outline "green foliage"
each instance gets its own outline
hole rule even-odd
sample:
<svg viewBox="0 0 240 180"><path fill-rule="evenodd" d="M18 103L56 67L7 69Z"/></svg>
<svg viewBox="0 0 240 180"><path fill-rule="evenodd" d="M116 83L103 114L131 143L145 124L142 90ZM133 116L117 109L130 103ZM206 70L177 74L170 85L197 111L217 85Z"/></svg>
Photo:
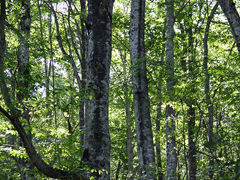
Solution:
<svg viewBox="0 0 240 180"><path fill-rule="evenodd" d="M176 148L178 156L178 174L181 179L186 179L187 169L189 165L187 158L189 145L188 128L189 117L187 112L191 103L196 113L193 139L196 143L197 155L197 179L208 179L208 162L210 158L214 157L214 179L240 179L240 173L240 126L239 122L240 114L240 58L229 26L219 7L211 24L208 41L209 56L208 69L210 80L210 96L213 107L214 135L214 140L210 143L207 136L208 128L208 109L204 90L206 77L203 70L203 40L206 24L206 20L213 6L212 2L190 0L192 1L175 1L175 37L174 41L175 75L175 84L174 99L172 105L176 112ZM80 141L79 118L79 112L80 102L90 94L91 89L78 88L72 65L59 48L53 15L51 20L52 50L50 46L50 10L48 4L40 1L42 17L42 37L41 35L39 14L36 0L31 2L31 34L28 43L30 50L30 77L26 77L29 83L29 89L25 92L24 107L29 110L30 118L30 123L21 119L26 131L31 131L32 142L45 161L54 167L74 171L82 171L87 169L91 172L100 171L95 169L91 170L82 164L81 159L84 144ZM138 178L137 148L134 121L131 75L132 67L130 61L129 42L130 8L131 1L116 0L113 17L113 48L110 79L109 114L111 142L111 168L110 173L113 180L118 173L119 179ZM158 168L165 176L166 172L166 132L165 107L170 104L168 100L170 96L166 91L167 70L165 65L166 19L166 6L165 1L147 0L146 5L145 28L145 43L149 94L151 106L151 115L154 132L154 144L160 139L162 162L162 169ZM19 43L17 34L22 32L18 30L17 25L20 21L21 3L10 0L7 4L7 20L13 27L6 27L6 35L7 45L4 65L4 76L11 96L11 100L22 113L24 109L17 103L17 94L19 90L17 86L17 59ZM0 115L0 179L20 179L20 171L16 159L20 158L29 159L19 140L16 130L4 116ZM53 5L59 5L57 14L63 45L68 54L73 54L73 59L76 63L77 70L81 73L81 65L74 49L74 42L79 54L81 50L81 34L77 31L82 28L76 26L76 22L80 22L80 18L86 18L88 13L81 11L79 1L73 1L77 9L72 6L73 12L68 14L66 1L55 0ZM133 156L132 164L128 164L126 148L127 138L127 131L130 126L132 134ZM160 132L156 132L157 106L161 102ZM35 179L48 179L35 169L28 169L29 173L33 173ZM130 108L130 125L126 119L126 103ZM2 94L0 94L0 106L6 108ZM189 33L192 29L193 47L190 46ZM49 91L47 96L46 89L46 80L49 80ZM47 65L47 77L45 73L45 61ZM235 2L236 6L240 6L240 2ZM161 83L161 92L158 90ZM71 37L70 27L73 33ZM214 148L214 153L210 151Z"/></svg>

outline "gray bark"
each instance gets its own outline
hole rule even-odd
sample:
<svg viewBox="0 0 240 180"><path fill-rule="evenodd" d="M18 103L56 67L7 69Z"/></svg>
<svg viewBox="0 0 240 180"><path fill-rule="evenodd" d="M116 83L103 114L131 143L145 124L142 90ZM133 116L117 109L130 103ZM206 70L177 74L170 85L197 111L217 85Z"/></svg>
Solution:
<svg viewBox="0 0 240 180"><path fill-rule="evenodd" d="M208 36L210 25L218 6L218 3L216 3L211 12L209 18L208 16L207 24L205 29L204 40L203 39L204 47L204 58L203 67L205 78L205 89L206 103L208 110L208 131L207 129L208 136L208 140L210 147L210 153L213 153L213 147L212 149L213 141L213 106L210 95L209 82L210 79L208 71ZM214 169L214 161L212 157L210 157L209 164L209 170L208 175L210 179L212 179L214 174L213 167Z"/></svg>
<svg viewBox="0 0 240 180"><path fill-rule="evenodd" d="M233 1L234 0L218 0L218 2L220 5L222 10L227 18L228 21L235 39L239 53L240 55L240 18L237 10Z"/></svg>
<svg viewBox="0 0 240 180"><path fill-rule="evenodd" d="M91 168L97 170L96 172L92 174L95 178L103 180L110 179L110 146L109 123L108 115L109 93L109 78L112 44L112 18L113 0L88 0L88 22L89 26L88 28L89 36L87 66L87 80L86 87L89 92L86 104L86 114L84 142L83 161ZM99 170L103 171L101 174L97 171Z"/></svg>
<svg viewBox="0 0 240 180"><path fill-rule="evenodd" d="M140 169L140 179L149 179L147 180L155 179L155 170L154 163L155 159L154 155L153 138L151 121L150 116L150 106L148 94L148 85L146 71L146 66L144 38L144 28L145 6L145 0L132 0L131 8L130 31L130 53L132 65L133 90L134 100L134 109L136 125L136 129L138 150L138 157Z"/></svg>
<svg viewBox="0 0 240 180"><path fill-rule="evenodd" d="M175 111L172 106L171 103L173 102L174 90L174 41L173 43L174 35L174 1L172 0L166 0L167 8L167 17L166 29L167 27L166 34L167 39L166 44L166 57L167 79L167 92L169 96L169 99L168 104L166 107L166 143L167 165L166 170L167 168L167 180L175 180L177 177L176 171L177 163L176 145L175 138Z"/></svg>

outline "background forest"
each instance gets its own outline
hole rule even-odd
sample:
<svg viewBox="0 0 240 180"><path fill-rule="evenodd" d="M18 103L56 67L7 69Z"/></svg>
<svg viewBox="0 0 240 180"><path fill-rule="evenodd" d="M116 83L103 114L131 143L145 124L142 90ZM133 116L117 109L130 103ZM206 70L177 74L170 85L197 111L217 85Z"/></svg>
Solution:
<svg viewBox="0 0 240 180"><path fill-rule="evenodd" d="M91 179L147 179L169 180L240 179L240 23L240 19L236 10L240 10L240 2L228 0L145 0L115 0L114 5L112 0L24 0L1 0L0 35L0 179Z"/></svg>

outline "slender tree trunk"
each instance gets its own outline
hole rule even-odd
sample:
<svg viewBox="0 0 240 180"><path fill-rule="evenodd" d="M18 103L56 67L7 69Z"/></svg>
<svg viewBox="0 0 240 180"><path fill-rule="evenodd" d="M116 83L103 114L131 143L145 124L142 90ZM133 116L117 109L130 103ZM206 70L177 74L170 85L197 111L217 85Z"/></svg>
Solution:
<svg viewBox="0 0 240 180"><path fill-rule="evenodd" d="M132 173L133 169L133 146L132 141L133 137L131 117L130 106L130 99L128 95L128 92L126 92L125 95L125 105L126 121L127 129L126 133L127 137L126 147L127 159L127 166L128 174L131 173ZM130 177L129 175L128 177Z"/></svg>
<svg viewBox="0 0 240 180"><path fill-rule="evenodd" d="M42 44L44 40L43 26L42 23L42 13L41 9L40 0L37 0L38 11L39 15L40 30L41 36L41 50L43 54L44 60L44 65L45 69L44 67L45 72L44 70L45 76L45 81L46 95L46 99L48 99L49 95L49 83L50 79L49 78L49 74L50 72L48 70L48 63L46 55L46 51L44 45L42 45Z"/></svg>
<svg viewBox="0 0 240 180"><path fill-rule="evenodd" d="M109 79L111 56L112 44L111 40L112 32L112 18L113 0L88 0L88 20L89 28L88 26L89 38L88 47L87 70L87 88L89 91L88 97L86 105L86 120L85 125L84 146L83 159L89 167L93 169L97 169L97 171L93 174L97 179L104 180L110 179L110 146L109 123L108 115L109 93ZM104 171L100 174L98 170Z"/></svg>
<svg viewBox="0 0 240 180"><path fill-rule="evenodd" d="M158 180L162 180L164 179L164 175L162 169L162 163L161 150L160 141L161 136L160 132L160 128L162 116L162 78L160 75L159 79L158 88L158 100L157 109L156 126L156 145L155 150L156 148L157 166L157 172ZM161 61L164 65L165 49L166 44L163 44L162 49L160 63ZM167 38L166 37L166 24L164 24L163 39Z"/></svg>
<svg viewBox="0 0 240 180"><path fill-rule="evenodd" d="M222 10L227 18L227 19L232 30L233 36L234 34L235 42L236 42L239 53L240 55L240 17L233 1L234 0L218 0L218 2L220 5Z"/></svg>
<svg viewBox="0 0 240 180"><path fill-rule="evenodd" d="M87 31L85 23L86 23L86 19L85 17L81 17L81 62L80 60L81 68L82 80L81 82L84 94L81 96L84 97L86 85L86 80L87 76L86 71L86 67L87 49L87 42L88 38L87 35ZM85 107L86 101L85 103L85 98L82 98L82 100L80 104L79 113L79 121L80 139L83 143L84 141L84 133L85 115ZM86 0L80 0L81 8L81 12L85 13L86 11Z"/></svg>
<svg viewBox="0 0 240 180"><path fill-rule="evenodd" d="M194 141L195 137L195 112L194 103L195 105L194 99L190 97L190 100L188 104L188 108L189 108L187 112L188 116L188 144L189 148L188 157L189 170L188 174L189 180L196 180L197 165L196 162L196 142ZM189 24L187 29L189 49L188 52L189 64L189 68L190 78L189 80L193 86L191 88L191 93L193 93L195 92L195 88L193 84L194 84L195 80L194 66L195 62L194 49L193 41L194 43L192 28L192 24ZM190 14L188 15L190 18L190 22L192 19L192 6L190 6Z"/></svg>
<svg viewBox="0 0 240 180"><path fill-rule="evenodd" d="M4 88L3 87L5 84L4 67L4 63L6 52L6 45L5 28L6 12L6 2L7 1L3 0L1 2L0 0L1 5L0 18L0 76L1 86L0 84L2 95L3 93L3 97L7 95L7 94Z"/></svg>
<svg viewBox="0 0 240 180"><path fill-rule="evenodd" d="M133 88L134 102L134 109L136 125L137 140L138 150L138 157L140 169L140 179L149 179L147 180L155 179L154 156L153 138L151 121L150 116L150 106L148 94L148 85L146 71L146 67L144 37L144 28L145 6L145 0L132 0L131 8L130 31L130 53L132 65Z"/></svg>
<svg viewBox="0 0 240 180"><path fill-rule="evenodd" d="M29 94L30 70L29 72L30 67L29 62L29 47L28 42L30 35L31 18L30 15L30 2L31 1L27 0L21 2L21 20L18 25L18 29L21 33L21 36L18 37L19 44L18 51L18 55L17 60L18 64L17 68L18 72L17 93L17 99L19 108L21 108L23 113L20 116L27 121L28 125L30 125L30 120L29 109L24 105L27 103L23 103L23 101L27 102ZM25 158L19 158L18 163L19 168L20 166L21 175L21 179L23 180L27 180L30 178L26 170L25 170L27 167L29 163ZM29 141L30 140L32 139L30 130L27 133L29 137Z"/></svg>
<svg viewBox="0 0 240 180"><path fill-rule="evenodd" d="M177 179L177 175L176 171L177 163L176 144L175 139L175 111L172 106L171 103L173 103L174 93L174 41L173 43L174 35L174 1L172 0L166 0L167 8L167 14L166 35L167 39L166 44L166 57L167 79L167 92L169 96L169 99L168 104L166 107L166 140L167 168L167 180L175 180Z"/></svg>
<svg viewBox="0 0 240 180"><path fill-rule="evenodd" d="M117 167L117 169L115 175L115 180L118 180L119 178L120 171L122 166L121 162L119 160Z"/></svg>
<svg viewBox="0 0 240 180"><path fill-rule="evenodd" d="M218 3L216 3L216 4L212 10L209 17L208 18L206 27L205 32L203 43L204 43L204 58L203 67L205 78L205 88L206 102L208 110L208 140L210 147L210 153L213 154L213 148L211 147L213 144L213 105L211 101L209 85L209 79L210 81L208 70L208 36L210 25L210 24L217 9L218 5ZM210 157L209 164L209 171L208 175L210 179L212 179L214 174L213 167L214 169L214 161L212 157Z"/></svg>
<svg viewBox="0 0 240 180"><path fill-rule="evenodd" d="M53 54L53 48L52 31L52 10L49 15L49 20L50 18L49 25L49 40L50 56L51 64L50 68L51 66L52 76L52 84L53 100L53 110L54 122L56 128L58 123L57 124L56 111L56 100L55 93L56 95L55 90L55 68ZM57 24L56 25L57 27Z"/></svg>
<svg viewBox="0 0 240 180"><path fill-rule="evenodd" d="M30 77L29 66L29 49L28 40L30 36L30 27L31 23L30 12L30 2L30 0L22 1L22 7L21 20L18 25L18 28L22 35L18 37L19 44L17 61L18 63L18 84L17 89L18 87L17 97L19 104L22 104L22 101L27 98L28 94L29 96L28 90ZM23 114L24 118L29 120L29 115L27 111L23 112ZM27 110L24 108L26 107L20 107L24 110Z"/></svg>
<svg viewBox="0 0 240 180"><path fill-rule="evenodd" d="M196 180L196 172L197 168L196 163L196 142L194 141L195 133L194 131L195 127L195 108L194 108L192 103L189 107L188 112L189 119L188 124L188 136L189 150L188 154L189 170L189 180Z"/></svg>
<svg viewBox="0 0 240 180"><path fill-rule="evenodd" d="M127 76L129 72L128 71L127 69L126 54L125 52L123 53L120 52L123 65L124 80L123 86L124 96L125 115L126 121L126 129L127 127L126 134L127 139L126 143L126 147L127 163L127 175L128 179L132 179L134 177L132 177L128 174L132 174L133 168L133 143L132 145L133 137L132 125L131 112L131 100L129 92L128 76Z"/></svg>
<svg viewBox="0 0 240 180"><path fill-rule="evenodd" d="M161 149L160 142L160 124L162 113L162 84L163 83L159 82L158 88L158 92L159 100L158 98L159 103L157 105L157 109L156 126L156 148L157 165L158 173L157 171L158 180L163 180L162 165Z"/></svg>

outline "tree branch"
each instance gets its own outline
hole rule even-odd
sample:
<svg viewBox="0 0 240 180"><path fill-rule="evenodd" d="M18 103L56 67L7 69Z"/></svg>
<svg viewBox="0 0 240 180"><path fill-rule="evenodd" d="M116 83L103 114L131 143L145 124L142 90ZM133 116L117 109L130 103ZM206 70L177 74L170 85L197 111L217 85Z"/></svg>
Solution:
<svg viewBox="0 0 240 180"><path fill-rule="evenodd" d="M3 115L9 119L18 132L21 138L27 153L29 156L32 162L37 168L40 171L47 176L52 178L65 179L84 180L89 179L83 175L77 175L76 173L65 171L58 169L52 167L44 162L42 158L37 153L34 147L26 134L26 133L18 118L10 115L9 113L0 106L0 111Z"/></svg>

